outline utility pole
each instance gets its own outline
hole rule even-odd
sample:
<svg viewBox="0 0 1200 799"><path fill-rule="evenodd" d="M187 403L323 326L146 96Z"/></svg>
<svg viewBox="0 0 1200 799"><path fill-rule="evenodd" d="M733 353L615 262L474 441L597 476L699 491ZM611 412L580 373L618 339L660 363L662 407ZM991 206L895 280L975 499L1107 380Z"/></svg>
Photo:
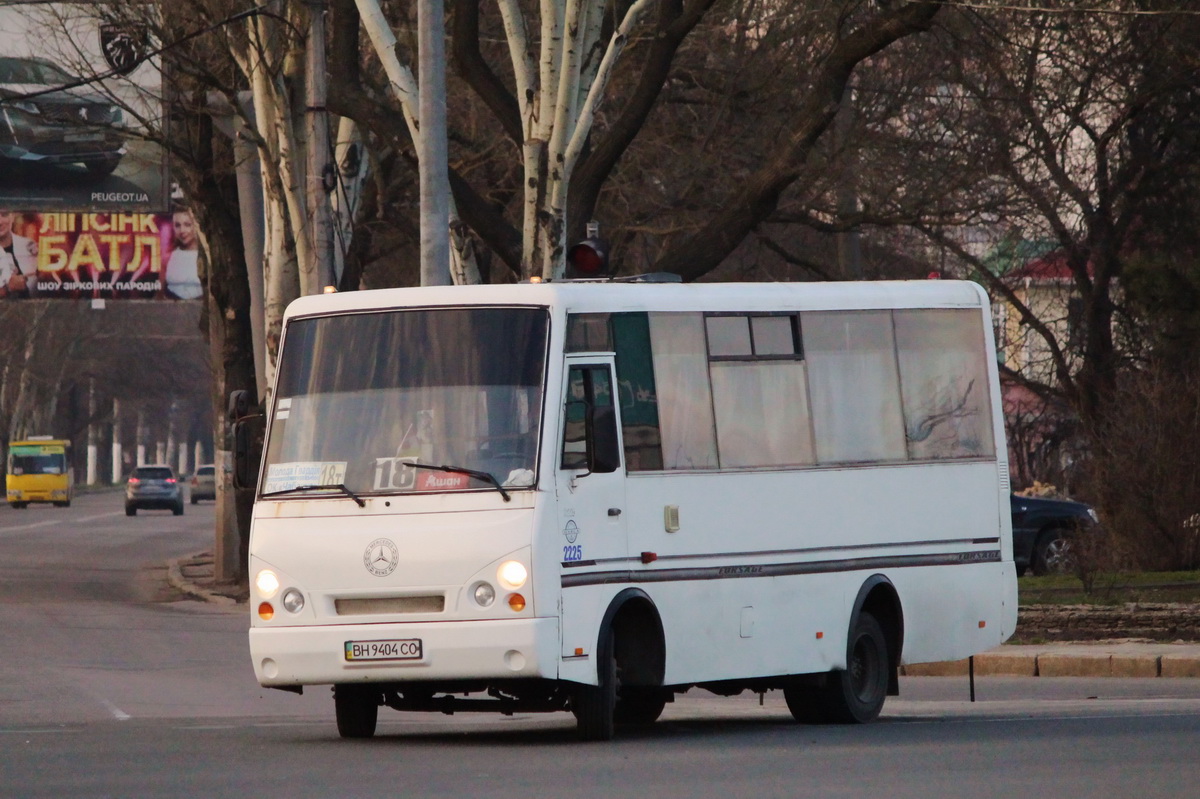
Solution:
<svg viewBox="0 0 1200 799"><path fill-rule="evenodd" d="M317 285L320 289L334 284L332 245L332 230L329 198L335 176L331 162L328 129L328 114L326 106L328 77L325 44L325 24L326 0L306 0L310 18L309 39L306 50L306 96L307 148L306 189L308 208L308 222L316 269Z"/></svg>
<svg viewBox="0 0 1200 799"><path fill-rule="evenodd" d="M418 0L419 113L420 135L418 144L420 193L421 284L425 286L450 285L448 154L447 136L444 26L444 0Z"/></svg>

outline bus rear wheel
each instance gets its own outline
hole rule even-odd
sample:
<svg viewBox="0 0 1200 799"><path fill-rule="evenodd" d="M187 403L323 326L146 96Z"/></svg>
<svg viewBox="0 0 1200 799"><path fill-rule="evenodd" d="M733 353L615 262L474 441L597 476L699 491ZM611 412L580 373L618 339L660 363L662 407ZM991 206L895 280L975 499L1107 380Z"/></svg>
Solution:
<svg viewBox="0 0 1200 799"><path fill-rule="evenodd" d="M785 688L785 700L795 720L805 723L867 723L878 717L886 700L890 665L886 638L880 624L871 614L864 611L860 613L851 631L847 669L829 672L822 686L801 685Z"/></svg>
<svg viewBox="0 0 1200 799"><path fill-rule="evenodd" d="M343 738L370 738L374 736L377 724L379 703L378 692L365 685L349 685L339 684L334 686L335 713L339 735Z"/></svg>

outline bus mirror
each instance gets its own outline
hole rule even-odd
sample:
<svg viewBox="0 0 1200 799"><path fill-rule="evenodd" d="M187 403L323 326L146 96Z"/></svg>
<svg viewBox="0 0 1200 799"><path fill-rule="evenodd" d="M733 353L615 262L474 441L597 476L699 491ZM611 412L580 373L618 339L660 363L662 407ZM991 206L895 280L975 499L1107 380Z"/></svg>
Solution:
<svg viewBox="0 0 1200 799"><path fill-rule="evenodd" d="M227 416L230 422L234 422L249 414L251 406L249 392L245 390L235 390L229 394L227 409Z"/></svg>
<svg viewBox="0 0 1200 799"><path fill-rule="evenodd" d="M265 417L260 414L239 417L233 424L233 484L236 489L253 488L258 474L262 452L265 427Z"/></svg>
<svg viewBox="0 0 1200 799"><path fill-rule="evenodd" d="M615 408L610 405L606 406L596 406L589 409L590 422L588 440L588 464L590 473L613 473L620 467L620 441L616 421Z"/></svg>

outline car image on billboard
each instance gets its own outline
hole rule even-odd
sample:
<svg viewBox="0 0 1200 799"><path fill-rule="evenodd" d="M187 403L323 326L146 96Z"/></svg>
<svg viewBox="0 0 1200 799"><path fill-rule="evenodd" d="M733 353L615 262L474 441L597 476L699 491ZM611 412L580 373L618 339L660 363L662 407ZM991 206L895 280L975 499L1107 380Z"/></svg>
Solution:
<svg viewBox="0 0 1200 799"><path fill-rule="evenodd" d="M79 164L93 177L104 178L115 172L126 150L119 126L123 120L122 109L102 95L79 88L61 89L80 81L49 60L33 57L25 58L0 56L0 96L7 100L0 122L0 159L6 162L50 165Z"/></svg>
<svg viewBox="0 0 1200 799"><path fill-rule="evenodd" d="M163 80L160 62L145 57L148 47L145 27L134 19L113 22L114 9L127 16L145 13L145 3L0 3L0 207L42 211L79 211L162 212L171 204L164 146Z"/></svg>

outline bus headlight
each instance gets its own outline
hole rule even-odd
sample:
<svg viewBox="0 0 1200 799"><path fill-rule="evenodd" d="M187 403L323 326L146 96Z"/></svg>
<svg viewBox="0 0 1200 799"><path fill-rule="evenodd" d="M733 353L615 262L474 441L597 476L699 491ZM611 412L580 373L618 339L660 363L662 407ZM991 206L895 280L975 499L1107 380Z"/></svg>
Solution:
<svg viewBox="0 0 1200 799"><path fill-rule="evenodd" d="M518 561L507 561L500 566L498 572L498 578L501 584L506 588L513 590L521 588L525 583L528 577L528 571L524 564Z"/></svg>
<svg viewBox="0 0 1200 799"><path fill-rule="evenodd" d="M264 569L257 574L255 580L255 585L258 591L263 597L268 599L274 596L279 589L280 585L279 579L275 573L268 569Z"/></svg>
<svg viewBox="0 0 1200 799"><path fill-rule="evenodd" d="M294 614L298 613L304 608L305 602L302 593L293 587L284 592L282 599L282 604L287 611Z"/></svg>
<svg viewBox="0 0 1200 799"><path fill-rule="evenodd" d="M472 591L472 597L476 604L482 607L488 607L495 601L496 595L494 587L485 582L479 582L474 587Z"/></svg>

